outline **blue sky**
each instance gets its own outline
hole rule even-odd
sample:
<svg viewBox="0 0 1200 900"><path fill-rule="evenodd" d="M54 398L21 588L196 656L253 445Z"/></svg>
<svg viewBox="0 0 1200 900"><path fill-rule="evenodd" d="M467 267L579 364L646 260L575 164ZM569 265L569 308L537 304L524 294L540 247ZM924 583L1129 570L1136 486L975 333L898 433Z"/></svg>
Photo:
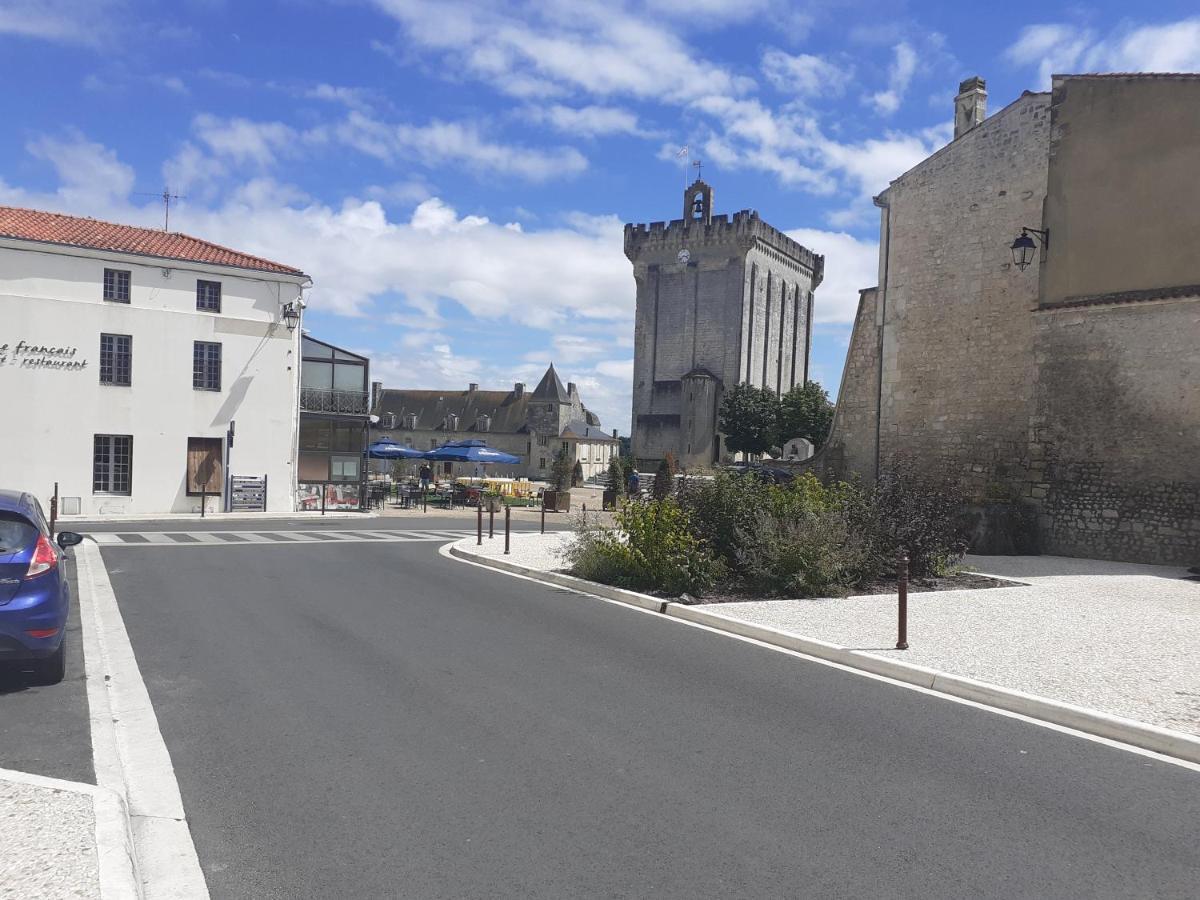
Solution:
<svg viewBox="0 0 1200 900"><path fill-rule="evenodd" d="M813 374L835 393L859 288L875 284L878 219L870 196L949 139L953 96L961 79L977 74L987 79L991 112L1048 83L1051 71L1200 71L1200 17L1194 3L989 4L751 0L543 0L537 3L404 0L234 2L230 0L0 0L0 109L0 202L160 226L163 184L186 196L173 210L172 228L300 266L314 277L307 327L317 335L371 355L375 376L394 387L501 387L536 380L552 359L607 425L628 432L634 288L621 240L621 225L679 217L684 171L675 151L687 144L713 185L718 213L749 208L827 258L825 284L817 290Z"/></svg>

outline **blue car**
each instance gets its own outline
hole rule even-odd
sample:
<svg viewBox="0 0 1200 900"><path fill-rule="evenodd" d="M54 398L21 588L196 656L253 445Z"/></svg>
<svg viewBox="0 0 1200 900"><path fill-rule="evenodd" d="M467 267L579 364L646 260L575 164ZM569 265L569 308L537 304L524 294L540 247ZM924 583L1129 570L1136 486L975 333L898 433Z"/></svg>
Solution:
<svg viewBox="0 0 1200 900"><path fill-rule="evenodd" d="M66 650L64 636L70 605L69 583L60 564L66 549L82 541L82 535L61 531L55 544L39 503L32 494L0 489L0 662L32 670L37 683L56 684L64 678Z"/></svg>

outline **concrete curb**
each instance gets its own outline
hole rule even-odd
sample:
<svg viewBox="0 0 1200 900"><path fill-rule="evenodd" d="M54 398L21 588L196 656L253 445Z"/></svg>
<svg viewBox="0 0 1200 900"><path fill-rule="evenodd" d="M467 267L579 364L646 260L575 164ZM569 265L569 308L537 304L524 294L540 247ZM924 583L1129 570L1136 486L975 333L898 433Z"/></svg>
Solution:
<svg viewBox="0 0 1200 900"><path fill-rule="evenodd" d="M135 859L127 805L124 798L117 791L91 784L63 780L0 768L0 781L4 781L91 796L93 802L94 830L97 858L97 873L101 900L128 900L142 897Z"/></svg>
<svg viewBox="0 0 1200 900"><path fill-rule="evenodd" d="M753 640L930 690L1183 760L1200 765L1200 738L1176 731L929 668L872 655L835 644L725 617L698 606L686 605L553 572L546 572L478 554L453 545L448 550L455 557L541 582L608 599Z"/></svg>
<svg viewBox="0 0 1200 900"><path fill-rule="evenodd" d="M323 515L318 512L299 511L290 513L239 512L229 513L210 513L203 518L197 513L167 513L151 515L113 515L109 516L59 515L55 522L74 524L82 523L93 524L154 522L165 521L194 522L201 525L206 522L239 521L260 521L342 519L371 519L380 517L380 513L376 511L363 512L355 511L329 512Z"/></svg>

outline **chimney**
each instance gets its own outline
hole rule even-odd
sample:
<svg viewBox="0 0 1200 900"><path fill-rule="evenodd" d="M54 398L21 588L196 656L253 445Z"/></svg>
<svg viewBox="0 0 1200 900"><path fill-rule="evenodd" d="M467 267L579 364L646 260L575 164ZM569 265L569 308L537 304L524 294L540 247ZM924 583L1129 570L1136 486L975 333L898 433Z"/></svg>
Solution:
<svg viewBox="0 0 1200 900"><path fill-rule="evenodd" d="M371 398L370 409L375 411L378 407L380 398L383 387L382 382L376 381L371 383Z"/></svg>
<svg viewBox="0 0 1200 900"><path fill-rule="evenodd" d="M513 392L516 397L523 397L525 389L525 384L521 382L516 382L514 386Z"/></svg>
<svg viewBox="0 0 1200 900"><path fill-rule="evenodd" d="M575 383L571 383L569 382L567 387L569 396L574 396L577 392L577 387Z"/></svg>
<svg viewBox="0 0 1200 900"><path fill-rule="evenodd" d="M612 434L612 438L615 440L619 440L618 434L618 430L617 429L613 429Z"/></svg>
<svg viewBox="0 0 1200 900"><path fill-rule="evenodd" d="M978 76L974 76L960 83L959 92L955 99L954 122L954 138L956 139L982 122L986 116L986 105L987 99L986 82Z"/></svg>
<svg viewBox="0 0 1200 900"><path fill-rule="evenodd" d="M478 383L469 383L468 388L468 392L472 392L472 393L477 391L479 387Z"/></svg>

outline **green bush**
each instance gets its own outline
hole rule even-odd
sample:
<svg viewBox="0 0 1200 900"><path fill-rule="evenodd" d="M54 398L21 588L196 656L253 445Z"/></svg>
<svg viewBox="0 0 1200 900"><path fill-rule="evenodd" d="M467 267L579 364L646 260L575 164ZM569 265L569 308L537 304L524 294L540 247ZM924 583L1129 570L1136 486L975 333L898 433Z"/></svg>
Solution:
<svg viewBox="0 0 1200 900"><path fill-rule="evenodd" d="M571 573L579 577L630 589L661 591L670 594L689 593L700 595L710 590L722 576L722 565L690 530L687 517L675 501L670 498L643 503L634 501L623 504L616 514L616 530L602 527L580 529L566 551Z"/></svg>
<svg viewBox="0 0 1200 900"><path fill-rule="evenodd" d="M780 517L764 511L758 514L749 528L743 529L741 535L739 566L745 585L756 593L797 597L840 595L875 574L875 556L869 543L854 532L844 509L810 509L792 517Z"/></svg>

